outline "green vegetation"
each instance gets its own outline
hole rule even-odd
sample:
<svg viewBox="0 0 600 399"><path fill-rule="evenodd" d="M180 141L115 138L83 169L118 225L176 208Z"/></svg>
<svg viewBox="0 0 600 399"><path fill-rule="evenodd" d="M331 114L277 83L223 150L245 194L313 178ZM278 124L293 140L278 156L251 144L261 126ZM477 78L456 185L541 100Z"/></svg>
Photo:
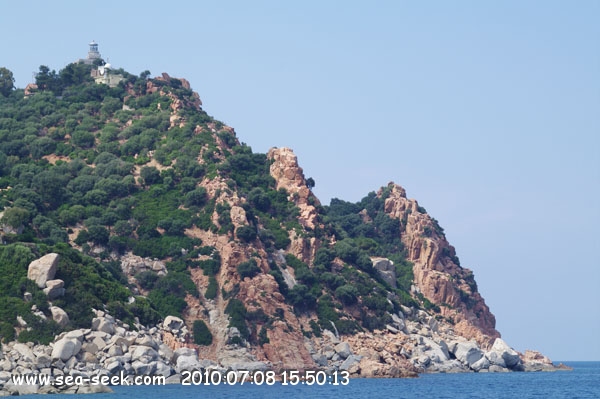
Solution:
<svg viewBox="0 0 600 399"><path fill-rule="evenodd" d="M408 292L414 278L400 238L402 221L391 219L383 210L390 189L384 188L381 195L371 193L355 204L334 198L329 206L317 206L319 226L312 230L301 227L298 218L300 212L286 189L278 188L270 173L271 160L238 141L233 131L194 106L194 94L177 79L149 79L146 71L138 76L119 70L126 79L114 88L92 82L89 65L70 64L57 72L41 65L36 80L38 91L25 97L23 90L15 90L11 71L0 67L0 210L4 211L0 222L7 227L0 250L0 335L4 341L16 338L17 315L35 328L17 338L45 343L62 330L51 320L46 295L26 278L28 262L52 251L61 255L56 278L64 279L66 294L53 302L69 313L70 323L66 328L88 327L93 315L91 308L104 309L132 325L136 317L143 323L155 323L167 315L182 316L188 295L200 297L199 287L191 280L190 270L200 268L208 279L203 298L214 299L219 295L220 254L213 247L205 246L194 232L201 231L223 235L240 245L259 248L248 261L236 266L241 280L263 273L259 265L269 264L280 291L295 312L318 316L305 333L317 335L334 324L339 333L347 334L364 329L381 328L400 304L418 305ZM274 315L248 311L238 297L239 284L230 291L221 290L231 325L240 331L241 339L266 344ZM136 275L137 284L130 287L114 255L128 253L166 261L168 274L162 277L150 270ZM292 236L322 239L313 261L304 262L289 253ZM372 256L385 256L395 261L398 289L390 288L372 267ZM194 338L199 345L209 345L213 339L206 325L199 321L194 324ZM236 229L232 220L233 205L243 207L247 219ZM288 266L298 284L289 288L281 269ZM174 98L185 106L175 111L183 124L171 124ZM436 221L424 234L444 234ZM33 304L47 316L46 321L32 313ZM220 188L215 190L205 183L216 178ZM275 261L278 250L287 255L284 260ZM30 303L23 300L24 291L33 294ZM147 93L148 82L161 90ZM458 264L455 253L442 253ZM134 291L144 293L128 303ZM306 184L310 189L316 185L311 177ZM268 259L258 259L264 250ZM476 289L474 279L466 279Z"/></svg>
<svg viewBox="0 0 600 399"><path fill-rule="evenodd" d="M247 277L252 278L261 272L261 270L258 266L255 259L250 259L249 261L243 262L238 265L237 270L239 275L242 280Z"/></svg>
<svg viewBox="0 0 600 399"><path fill-rule="evenodd" d="M206 299L214 299L217 297L218 293L218 283L216 279L212 274L210 277L209 275L209 282L206 291L204 295Z"/></svg>
<svg viewBox="0 0 600 399"><path fill-rule="evenodd" d="M246 318L247 310L243 303L239 300L234 298L235 299L231 299L225 309L225 313L229 315L229 327L235 327L240 333L241 338L246 339L246 340L250 338L250 333L248 327L246 323Z"/></svg>
<svg viewBox="0 0 600 399"><path fill-rule="evenodd" d="M9 96L14 88L14 79L12 71L11 71L4 67L0 67L0 95L5 96Z"/></svg>
<svg viewBox="0 0 600 399"><path fill-rule="evenodd" d="M211 345L213 340L213 336L205 322L202 320L196 320L193 324L193 328L194 344L206 346Z"/></svg>

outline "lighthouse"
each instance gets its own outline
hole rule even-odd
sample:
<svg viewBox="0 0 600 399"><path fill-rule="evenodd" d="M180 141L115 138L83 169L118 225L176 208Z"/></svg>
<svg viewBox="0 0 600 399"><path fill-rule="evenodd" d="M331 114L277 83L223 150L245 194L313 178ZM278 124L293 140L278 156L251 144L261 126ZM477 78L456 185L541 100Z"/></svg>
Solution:
<svg viewBox="0 0 600 399"><path fill-rule="evenodd" d="M93 39L92 41L89 45L89 49L87 57L87 60L89 60L89 62L85 62L91 64L94 60L102 58L98 50L98 45Z"/></svg>

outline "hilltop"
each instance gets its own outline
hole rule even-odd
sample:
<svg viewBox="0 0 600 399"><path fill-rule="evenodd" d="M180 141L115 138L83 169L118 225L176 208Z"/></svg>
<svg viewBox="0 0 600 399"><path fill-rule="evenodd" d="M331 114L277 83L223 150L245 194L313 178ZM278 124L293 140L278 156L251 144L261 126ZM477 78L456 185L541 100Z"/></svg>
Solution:
<svg viewBox="0 0 600 399"><path fill-rule="evenodd" d="M163 74L152 79L148 70L137 76L122 70L111 71L118 80L94 79L97 64L73 63L57 73L42 65L33 85L0 95L0 193L2 241L0 248L0 331L5 353L5 372L24 356L13 341L36 343L36 356L49 356L42 368L72 370L82 364L87 373L109 368L150 374L114 357L135 349L136 339L148 338L148 346L163 349L146 361L162 361L161 373L169 377L187 367L209 364L220 367L264 367L276 369L345 369L355 376L410 376L423 371L498 371L551 368L551 361L534 352L521 356L500 339L493 316L477 288L473 272L463 267L438 222L400 186L390 182L355 203L335 199L323 206L311 190L317 182L305 176L291 148L272 148L267 154L255 153L250 146L240 141L234 129L208 115L187 80ZM67 356L54 350L64 339L80 341L79 349ZM108 355L115 336L134 339ZM49 265L33 273L31 264L38 258Z"/></svg>

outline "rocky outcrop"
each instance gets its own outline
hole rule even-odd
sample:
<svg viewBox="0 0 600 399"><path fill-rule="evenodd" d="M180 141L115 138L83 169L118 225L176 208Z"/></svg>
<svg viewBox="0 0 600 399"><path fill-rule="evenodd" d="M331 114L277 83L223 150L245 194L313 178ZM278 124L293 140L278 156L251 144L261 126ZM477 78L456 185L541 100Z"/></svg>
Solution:
<svg viewBox="0 0 600 399"><path fill-rule="evenodd" d="M485 348L489 347L500 334L495 328L495 318L479 293L471 271L460 266L455 250L447 241L443 232L437 221L429 216L423 208L419 206L416 200L407 199L405 189L391 182L386 188L379 191L378 196L386 195L384 209L390 217L400 220L402 228L401 239L406 248L408 260L414 264L413 270L416 293L421 294L434 304L439 306L442 317L454 320L456 333L469 339L474 339Z"/></svg>
<svg viewBox="0 0 600 399"><path fill-rule="evenodd" d="M47 296L50 301L64 295L65 291L64 285L64 281L59 279L54 280L50 280L46 281L46 288L43 289L43 291Z"/></svg>
<svg viewBox="0 0 600 399"><path fill-rule="evenodd" d="M277 189L283 188L290 194L290 201L293 201L300 210L299 221L303 226L309 229L314 229L318 224L318 213L315 206L320 204L308 186L302 169L298 163L297 157L290 148L271 148L266 156L272 161L270 168L270 174L275 180Z"/></svg>
<svg viewBox="0 0 600 399"><path fill-rule="evenodd" d="M164 261L147 257L145 258L130 253L126 253L120 257L121 268L130 283L134 283L136 275L142 272L151 271L157 273L157 275L162 276L166 275L168 272Z"/></svg>
<svg viewBox="0 0 600 399"><path fill-rule="evenodd" d="M396 271L394 263L390 260L386 258L375 257L370 259L371 260L375 269L385 282L387 282L391 287L396 288L397 283L396 280Z"/></svg>
<svg viewBox="0 0 600 399"><path fill-rule="evenodd" d="M313 230L317 227L323 227L319 220L317 208L320 204L319 200L314 196L295 155L291 149L285 148L272 148L268 151L267 158L272 161L270 168L270 174L276 180L276 189L285 189L289 195L289 200L293 202L299 209L298 221L305 229ZM320 244L316 238L311 238L301 237L293 231L290 237L291 241L289 252L304 262L309 263L313 258Z"/></svg>
<svg viewBox="0 0 600 399"><path fill-rule="evenodd" d="M487 356L493 361L496 361L498 365L506 365L504 366L511 369L519 367L521 363L521 359L519 354L513 349L503 340L501 338L497 338L493 344L490 352L493 354L497 354L503 360L501 361L494 359L498 356L491 355Z"/></svg>
<svg viewBox="0 0 600 399"><path fill-rule="evenodd" d="M50 306L49 309L51 313L53 321L54 320L60 326L64 328L65 327L69 324L69 319L68 315L62 308L55 306Z"/></svg>
<svg viewBox="0 0 600 399"><path fill-rule="evenodd" d="M304 338L302 334L300 321L284 303L284 297L280 294L276 280L269 275L260 275L251 280L245 280L240 283L240 290L238 297L246 304L249 312L261 311L268 315L276 315L278 307L283 310L283 317L273 321L270 328L265 330L269 342L256 349L258 359L272 364L275 369L292 369L303 370L315 367L314 361L304 345Z"/></svg>
<svg viewBox="0 0 600 399"><path fill-rule="evenodd" d="M197 92L193 92L190 99L185 100L185 101L171 93L167 93L163 91L161 85L157 85L150 79L146 84L146 93L153 93L158 92L162 95L167 96L173 100L171 106L174 111L187 107L191 107L197 110L201 110L202 102ZM174 78L164 71L160 76L153 78L157 81L160 81L170 83L174 80L178 80L183 88L191 90L191 87L189 81L183 78Z"/></svg>
<svg viewBox="0 0 600 399"><path fill-rule="evenodd" d="M183 320L181 318L174 316L167 316L164 321L163 323L163 327L165 330L175 332L181 330L181 328L185 325Z"/></svg>
<svg viewBox="0 0 600 399"><path fill-rule="evenodd" d="M48 280L52 280L55 275L59 258L59 255L55 253L50 253L38 259L31 262L28 267L27 278L36 282L37 286L43 289L46 287Z"/></svg>

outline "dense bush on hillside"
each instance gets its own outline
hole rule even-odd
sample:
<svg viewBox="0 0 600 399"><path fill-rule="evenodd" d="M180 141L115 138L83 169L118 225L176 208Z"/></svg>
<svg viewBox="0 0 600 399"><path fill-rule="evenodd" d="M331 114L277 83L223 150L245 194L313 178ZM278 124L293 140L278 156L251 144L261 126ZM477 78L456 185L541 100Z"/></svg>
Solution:
<svg viewBox="0 0 600 399"><path fill-rule="evenodd" d="M299 210L285 189L277 189L267 156L238 141L233 130L193 106L193 93L178 80L149 79L146 72L136 76L120 70L125 80L114 88L92 82L89 65L70 64L58 72L42 65L36 78L38 92L25 96L23 90L9 90L0 97L0 210L4 211L0 222L5 227L4 245L0 247L0 335L4 340L14 339L17 316L24 317L37 333L24 333L20 339L45 342L61 328L32 314L32 305L49 317L47 297L25 278L29 261L51 251L61 254L57 276L65 281L66 295L53 301L68 312L71 322L66 328L89 327L93 308L106 309L132 325L136 317L143 323L154 323L167 315L183 315L186 295L215 300L221 292L229 302L227 309L231 325L239 329L242 338L267 343L268 316L247 313L244 304L236 298L237 290L219 292L220 253L188 234L194 228L223 235L243 245L258 247L269 255L260 265L269 264L280 291L294 310L319 317L311 329L316 334L333 323L340 333L381 327L398 304L415 304L408 291L412 281L412 265L405 260L400 235L401 224L384 213L383 206L387 193L379 197L372 192L357 204L335 199L327 207L317 207L322 225L310 231L298 224ZM150 271L137 274L137 283L129 286L115 255L127 253L168 261L166 277ZM273 254L290 251L291 235L323 238L312 262L305 263L287 253L284 264L277 266ZM396 265L398 289L389 288L372 267L370 256L388 256ZM224 192L237 195L248 219L236 229L232 220L232 205L219 197ZM263 272L255 258L234 266L242 280ZM201 292L191 279L190 270L201 268L209 283ZM218 177L224 184L216 193L208 190L205 182ZM288 287L281 268L288 266L298 284ZM198 340L209 342L205 329L198 323ZM32 294L32 302L22 300L25 289ZM179 122L173 122L173 109L185 105L176 111ZM361 314L360 324L348 315ZM149 82L160 91L148 92ZM388 291L393 294L391 305L386 296ZM430 233L444 234L440 227Z"/></svg>

